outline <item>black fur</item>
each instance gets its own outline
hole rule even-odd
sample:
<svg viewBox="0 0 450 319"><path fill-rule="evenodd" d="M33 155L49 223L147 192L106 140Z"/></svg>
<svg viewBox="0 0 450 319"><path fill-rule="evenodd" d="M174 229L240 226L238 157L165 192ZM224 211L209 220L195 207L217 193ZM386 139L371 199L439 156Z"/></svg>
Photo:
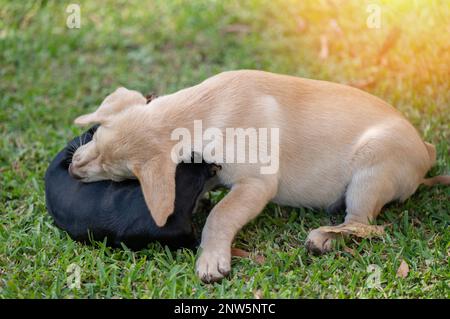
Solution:
<svg viewBox="0 0 450 319"><path fill-rule="evenodd" d="M345 214L346 206L346 201L345 192L340 198L329 206L327 207L326 211L329 216L331 224L336 226L339 222L340 217L341 217Z"/></svg>
<svg viewBox="0 0 450 319"><path fill-rule="evenodd" d="M92 240L102 241L106 238L107 245L114 247L121 247L121 243L134 250L145 248L150 242L157 241L174 249L181 247L193 248L198 244L192 228L192 214L197 200L203 189L205 182L214 173L210 165L205 163L195 164L179 163L176 172L176 191L175 210L164 227L160 228L155 224L148 210L138 180L127 180L122 182L104 181L89 183L83 183L71 177L68 173L68 167L78 141L85 143L91 140L97 127L93 127L79 138L75 138L68 146L57 155L48 168L45 177L45 188L47 209L54 219L57 226L66 231L75 240L88 243Z"/></svg>

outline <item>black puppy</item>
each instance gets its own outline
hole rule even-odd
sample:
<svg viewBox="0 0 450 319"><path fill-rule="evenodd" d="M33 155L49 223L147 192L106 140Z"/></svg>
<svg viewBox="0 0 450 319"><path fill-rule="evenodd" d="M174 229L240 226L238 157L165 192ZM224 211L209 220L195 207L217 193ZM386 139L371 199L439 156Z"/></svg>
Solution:
<svg viewBox="0 0 450 319"><path fill-rule="evenodd" d="M197 243L192 226L192 214L198 198L203 191L204 185L208 178L213 176L217 167L213 164L193 164L181 163L177 166L176 175L176 191L175 210L164 227L160 228L154 222L147 207L138 180L127 180L122 182L104 181L89 183L83 183L71 177L67 171L74 151L73 147L78 141L89 142L98 126L95 126L81 136L70 142L66 148L60 152L52 162L47 170L45 177L45 188L47 209L54 219L57 226L68 232L74 240L85 242L106 240L107 245L120 248L121 242L131 249L137 250L146 247L151 241L158 241L172 248L177 248L181 247L194 248Z"/></svg>

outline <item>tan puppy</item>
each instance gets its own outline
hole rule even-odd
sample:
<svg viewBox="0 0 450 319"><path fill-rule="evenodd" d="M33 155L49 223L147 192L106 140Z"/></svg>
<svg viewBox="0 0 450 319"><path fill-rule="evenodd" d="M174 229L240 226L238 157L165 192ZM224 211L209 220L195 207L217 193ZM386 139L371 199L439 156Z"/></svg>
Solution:
<svg viewBox="0 0 450 319"><path fill-rule="evenodd" d="M362 91L343 85L251 70L223 72L195 86L155 99L148 105L140 93L120 88L106 98L96 112L76 118L75 123L83 125L101 123L92 141L76 151L71 169L72 174L87 182L107 178L116 180L137 177L141 184L146 201L157 224L163 226L173 210L175 189L174 179L177 162L184 159L181 155L173 161L174 149L179 141L170 138L177 127L194 131L194 120L201 120L203 128L216 127L225 135L226 128L278 128L280 139L265 147L272 150L279 149L279 168L274 172L262 174L263 160L253 163L221 163L222 169L217 176L217 182L231 187L231 191L214 208L208 218L202 234L202 252L197 262L197 272L201 279L208 282L220 279L230 271L230 246L237 231L258 215L270 200L283 205L330 208L345 200L347 212L345 222L368 223L375 218L386 203L395 200L402 201L412 195L421 183L449 182L449 177L424 180L425 174L435 162L435 148L430 144L423 142L415 128L398 112L384 101ZM331 237L313 230L307 238L307 248L321 252L331 249Z"/></svg>

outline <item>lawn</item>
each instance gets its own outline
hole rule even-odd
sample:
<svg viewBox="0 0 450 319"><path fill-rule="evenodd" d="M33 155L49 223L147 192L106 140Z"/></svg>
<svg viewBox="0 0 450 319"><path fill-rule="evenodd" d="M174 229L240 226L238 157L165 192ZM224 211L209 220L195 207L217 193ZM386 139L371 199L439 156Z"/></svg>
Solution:
<svg viewBox="0 0 450 319"><path fill-rule="evenodd" d="M330 223L326 212L269 205L260 216L238 234L233 245L265 258L233 258L231 276L222 282L210 285L202 284L195 275L196 252L181 250L172 252L157 243L139 252L109 249L99 242L89 247L72 241L65 232L56 228L46 211L43 176L50 161L71 137L81 132L72 122L76 116L95 109L106 95L119 86L166 94L196 83L223 70L250 68L351 84L382 98L396 107L414 124L424 138L438 146L438 162L429 175L450 174L450 52L449 31L450 8L446 1L258 1L119 1L113 2L77 1L81 9L80 29L66 27L68 1L0 1L0 298L271 298L405 298L450 298L450 187L440 186L429 188L421 186L415 195L404 203L389 205L377 221L379 225L388 224L385 237L378 239L351 240L339 251L323 256L312 256L305 250L304 241L310 229ZM373 29L367 20L372 13L367 11L370 3L378 3L382 23ZM71 286L72 264L80 268L80 287ZM409 266L403 277L396 274L402 260ZM209 195L216 202L224 193L218 192ZM204 222L206 212L199 212L198 223Z"/></svg>

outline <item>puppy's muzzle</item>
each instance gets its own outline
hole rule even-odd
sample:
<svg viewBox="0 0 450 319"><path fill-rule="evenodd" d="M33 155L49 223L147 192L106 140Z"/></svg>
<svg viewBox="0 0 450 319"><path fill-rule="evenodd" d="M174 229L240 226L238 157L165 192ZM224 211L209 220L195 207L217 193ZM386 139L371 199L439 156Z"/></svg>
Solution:
<svg viewBox="0 0 450 319"><path fill-rule="evenodd" d="M69 166L68 170L69 174L71 177L79 180L83 178L82 177L73 172L73 166L72 162Z"/></svg>

